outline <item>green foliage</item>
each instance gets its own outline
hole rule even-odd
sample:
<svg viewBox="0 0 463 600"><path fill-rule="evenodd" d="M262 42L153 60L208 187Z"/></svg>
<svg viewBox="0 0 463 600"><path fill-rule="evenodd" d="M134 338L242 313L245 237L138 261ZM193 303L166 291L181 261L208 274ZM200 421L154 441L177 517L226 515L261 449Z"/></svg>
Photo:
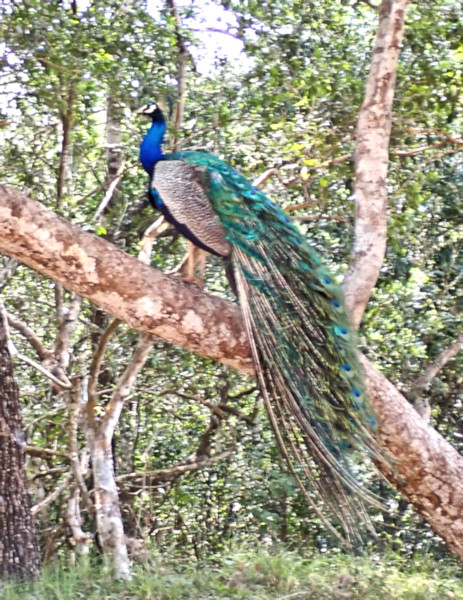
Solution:
<svg viewBox="0 0 463 600"><path fill-rule="evenodd" d="M28 600L37 597L53 600L76 600L82 598L90 600L120 600L208 600L246 599L265 600L296 598L311 600L370 600L374 598L381 600L440 600L461 598L463 594L461 566L449 560L437 564L423 557L408 562L393 554L358 557L338 553L306 556L284 550L236 551L226 550L219 555L195 565L179 562L177 556L155 554L146 557L147 563L137 569L132 580L127 582L115 582L108 571L99 566L79 565L71 567L58 564L46 568L40 581L34 584L7 586L0 593L1 600Z"/></svg>
<svg viewBox="0 0 463 600"><path fill-rule="evenodd" d="M10 2L0 1L0 108L0 179L21 189L75 223L137 254L140 236L155 217L145 201L146 177L138 165L138 147L147 123L132 120L130 110L167 92L175 97L178 71L175 24L165 10L151 18L137 2L119 3L102 0L74 13L70 2ZM290 213L313 244L341 274L347 267L352 242L354 130L368 70L377 14L364 3L339 1L232 1L223 2L236 24L231 30L244 44L243 62L217 61L208 69L186 63L188 98L181 134L183 149L205 149L220 155L251 179L273 167L280 177L266 180L263 190ZM119 481L125 529L129 535L150 541L163 551L174 547L183 560L221 554L229 543L281 541L290 546L325 550L333 544L287 473L282 471L272 435L261 411L254 417L257 399L250 380L157 340L146 366L126 404L114 442L117 476L169 468L194 452L211 422L211 411L203 404L224 401L255 421L255 425L230 415L211 436L210 455L233 449L228 459L185 477L144 486L136 479ZM455 339L462 327L463 215L461 140L462 124L462 8L459 0L441 0L431 3L410 3L398 76L388 186L390 196L388 254L360 332L365 351L399 387L411 396L418 374ZM407 570L400 557L366 561L342 557L305 561L292 555L263 558L236 556L206 566L213 577L209 588L198 591L205 578L187 566L177 571L154 562L157 578L142 576L126 589L110 583L100 571L69 570L62 594L58 574L46 574L39 596L48 597L194 597L283 597L298 592L311 598L334 598L338 573L346 571L354 578L353 588L338 598L461 598L463 591L441 571ZM27 444L57 452L69 453L68 400L40 372L20 363L16 373L21 388ZM359 474L392 510L387 515L372 514L380 538L404 558L423 551L436 560L445 554L445 548L399 496L371 474ZM58 286L22 266L1 290L9 311L29 325L48 350L55 346ZM433 425L460 449L462 444L463 359L461 352L441 370L423 393L433 407ZM85 382L94 350L109 318L84 301L70 349L69 378ZM43 555L69 558L73 541L65 523L68 488L36 520ZM99 222L94 214L104 197L108 163L105 132L108 98L116 105L125 165L115 197ZM98 387L100 415L136 344L137 334L122 327L109 346ZM33 502L52 492L70 470L68 457L57 454L48 458L28 457ZM164 270L175 267L185 247L169 230L157 239L151 264ZM196 5L180 10L188 47L201 56ZM70 121L71 157L68 161L64 196L58 198L57 177L62 162L63 132L67 117ZM221 274L221 262L213 260L207 270L207 291L233 298ZM24 336L13 328L12 334L19 351L37 361L37 353ZM96 525L84 509L83 530L93 533ZM86 441L79 433L79 450L84 453ZM234 589L227 585L238 572Z"/></svg>

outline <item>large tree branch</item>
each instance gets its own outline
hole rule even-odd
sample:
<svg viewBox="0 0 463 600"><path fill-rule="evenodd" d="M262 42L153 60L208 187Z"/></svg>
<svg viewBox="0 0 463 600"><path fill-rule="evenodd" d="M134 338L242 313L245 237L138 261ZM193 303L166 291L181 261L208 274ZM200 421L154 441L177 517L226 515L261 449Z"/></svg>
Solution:
<svg viewBox="0 0 463 600"><path fill-rule="evenodd" d="M243 371L252 372L252 365L240 311L236 305L205 293L148 267L100 238L82 231L20 193L0 186L0 251L16 258L40 272L51 277L137 329L154 334L203 356L215 359ZM379 465L382 470L426 518L435 530L463 560L463 458L433 429L426 424L387 379L377 372L368 360L363 358L370 398L374 404L380 425L379 440L393 460L392 470L386 463Z"/></svg>
<svg viewBox="0 0 463 600"><path fill-rule="evenodd" d="M170 342L243 371L253 372L247 339L242 324L240 311L238 306L204 294L201 290L151 268L123 252L105 240L84 232L17 191L0 186L0 252L19 259L27 265L61 283L81 296L89 299L104 310L138 330L154 334Z"/></svg>
<svg viewBox="0 0 463 600"><path fill-rule="evenodd" d="M427 421L421 418L412 406L384 376L380 374L366 357L362 356L361 361L366 377L368 395L375 407L380 425L380 441L393 459L391 465L386 462L378 465L383 474L387 477L427 520L437 534L441 536L450 548L463 560L463 458L435 429L428 425Z"/></svg>

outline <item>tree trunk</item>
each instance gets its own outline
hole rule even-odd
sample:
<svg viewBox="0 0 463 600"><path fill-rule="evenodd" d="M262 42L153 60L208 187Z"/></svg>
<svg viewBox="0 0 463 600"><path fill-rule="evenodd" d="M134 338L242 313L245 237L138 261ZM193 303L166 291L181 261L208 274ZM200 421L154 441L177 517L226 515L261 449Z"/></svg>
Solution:
<svg viewBox="0 0 463 600"><path fill-rule="evenodd" d="M124 161L122 151L121 130L122 110L114 96L110 94L107 98L106 144L106 154L107 172L103 188L105 192L104 196L94 216L95 221L105 224L104 216L108 209L109 205L115 202L118 197L118 188L122 176L124 165ZM115 242L114 236L110 234L108 238Z"/></svg>
<svg viewBox="0 0 463 600"><path fill-rule="evenodd" d="M8 340L6 314L0 302L0 579L30 579L39 571L39 562L26 479L24 443L18 388L13 376L13 370L11 358L8 348Z"/></svg>
<svg viewBox="0 0 463 600"><path fill-rule="evenodd" d="M101 427L88 428L86 432L87 441L89 445L94 483L94 502L98 536L103 552L106 556L118 579L130 578L130 564L125 539L120 508L119 498L114 475L114 466L111 444L111 436L107 436Z"/></svg>
<svg viewBox="0 0 463 600"><path fill-rule="evenodd" d="M379 12L379 24L373 51L372 61L363 103L360 110L356 134L355 165L355 229L354 246L349 268L343 283L344 294L353 325L358 328L362 316L380 272L386 249L387 227L387 189L386 185L389 160L389 145L396 74L401 42L403 37L405 12L409 0L383 0Z"/></svg>
<svg viewBox="0 0 463 600"><path fill-rule="evenodd" d="M94 484L95 500L94 504L96 516L97 530L103 552L114 570L117 578L130 578L130 565L124 532L119 498L114 471L114 459L112 449L112 441L115 429L125 402L130 393L138 375L147 359L152 345L152 337L142 334L130 361L119 380L109 402L106 405L104 415L100 417L95 416L96 396L96 383L105 348L112 331L118 326L114 321L102 336L106 339L100 341L92 364L86 413L85 432L91 456Z"/></svg>

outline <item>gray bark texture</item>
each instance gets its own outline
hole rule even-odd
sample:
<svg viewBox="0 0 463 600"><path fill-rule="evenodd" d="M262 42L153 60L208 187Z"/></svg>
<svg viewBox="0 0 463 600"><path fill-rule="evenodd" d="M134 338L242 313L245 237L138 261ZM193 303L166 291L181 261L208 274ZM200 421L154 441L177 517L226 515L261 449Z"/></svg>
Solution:
<svg viewBox="0 0 463 600"><path fill-rule="evenodd" d="M25 467L24 437L23 433L18 388L14 378L12 362L8 347L6 316L2 305L0 305L0 579L31 579L39 570L39 560L35 537L35 532L32 519Z"/></svg>
<svg viewBox="0 0 463 600"><path fill-rule="evenodd" d="M119 498L114 475L114 463L111 446L111 438L101 434L93 435L93 431L87 430L86 435L89 445L93 471L95 500L94 504L98 535L104 553L110 562L116 577L122 579L130 578L130 565L123 527Z"/></svg>

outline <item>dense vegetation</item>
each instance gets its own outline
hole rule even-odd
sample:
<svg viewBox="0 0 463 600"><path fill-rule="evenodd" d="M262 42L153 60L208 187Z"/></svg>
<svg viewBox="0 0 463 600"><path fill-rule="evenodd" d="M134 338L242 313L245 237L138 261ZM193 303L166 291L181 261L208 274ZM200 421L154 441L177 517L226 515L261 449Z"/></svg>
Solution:
<svg viewBox="0 0 463 600"><path fill-rule="evenodd" d="M23 2L1 2L0 125L2 182L19 188L73 222L137 255L140 237L154 216L145 202L146 178L138 164L138 147L147 123L133 119L131 110L150 100L177 95L179 77L186 82L187 100L180 131L172 128L171 141L187 149L206 149L225 158L252 180L270 167L279 173L265 182L265 191L292 215L340 277L347 267L352 244L353 204L352 158L356 118L363 96L378 15L369 3L332 1L219 2L223 34L214 33L214 40L240 39L244 50L238 61L204 43L202 17L215 3L181 3L181 31L169 6L148 14L140 3L104 1L87 4L30 0ZM159 550L181 549L183 560L205 561L223 552L229 543L263 544L282 542L291 548L331 549L334 544L282 465L252 380L157 340L127 400L112 444L125 531L132 538L134 559L140 552L140 539ZM457 449L462 449L462 357L456 353L429 382L425 370L457 339L462 326L463 226L462 161L463 9L457 0L440 0L429 5L410 4L405 39L399 67L391 149L388 254L359 335L362 348L411 401L425 400L432 412L432 423ZM45 562L82 552L82 545L99 554L94 519L80 487L68 477L75 448L84 483L91 499L92 482L87 443L74 410L91 373L97 372L97 417L104 411L135 348L139 333L120 326L108 345L99 371L91 369L110 318L85 300L79 308L70 339L63 343L67 312L77 301L62 287L5 257L1 259L0 291L10 315L11 336L20 353L41 364L72 387L57 386L32 365L17 361L16 376L21 389L32 503L44 502L35 518L40 549ZM398 494L373 473L358 474L384 501L391 512L372 514L379 537L366 545L378 552L390 547L404 558L423 553L438 559L448 555L444 546ZM302 563L283 554L278 560L287 561L282 578L235 558L229 574L221 573L206 592L181 597L218 597L218 584L238 571L247 588L266 588L246 596L239 583L235 597L279 597L300 588L328 598L344 559L333 559L334 576L317 582L304 579ZM151 265L167 270L181 260L185 245L170 229L157 239ZM230 297L218 260L208 266L207 291ZM356 598L381 596L381 583L370 570ZM185 476L170 468L196 454L209 459ZM171 575L170 585L186 586L181 577L197 581L187 566L181 576ZM84 545L69 523L72 510L86 536ZM136 591L130 597L170 597L160 590ZM449 583L448 598L463 593ZM46 499L61 485L61 493L49 503Z"/></svg>
<svg viewBox="0 0 463 600"><path fill-rule="evenodd" d="M340 554L304 556L280 549L272 552L265 550L240 551L231 552L227 549L218 555L196 564L182 562L179 557L154 554L145 564L137 565L132 582L115 582L110 573L96 566L83 565L70 569L59 563L45 569L42 580L30 585L9 585L3 590L2 600L28 600L32 597L40 597L49 600L73 600L77 598L116 600L183 600L270 600L296 598L300 600L370 600L374 598L381 600L428 600L457 599L463 597L463 586L461 580L461 566L452 561L437 565L431 559L424 557L408 562L391 553L382 556L354 557Z"/></svg>

